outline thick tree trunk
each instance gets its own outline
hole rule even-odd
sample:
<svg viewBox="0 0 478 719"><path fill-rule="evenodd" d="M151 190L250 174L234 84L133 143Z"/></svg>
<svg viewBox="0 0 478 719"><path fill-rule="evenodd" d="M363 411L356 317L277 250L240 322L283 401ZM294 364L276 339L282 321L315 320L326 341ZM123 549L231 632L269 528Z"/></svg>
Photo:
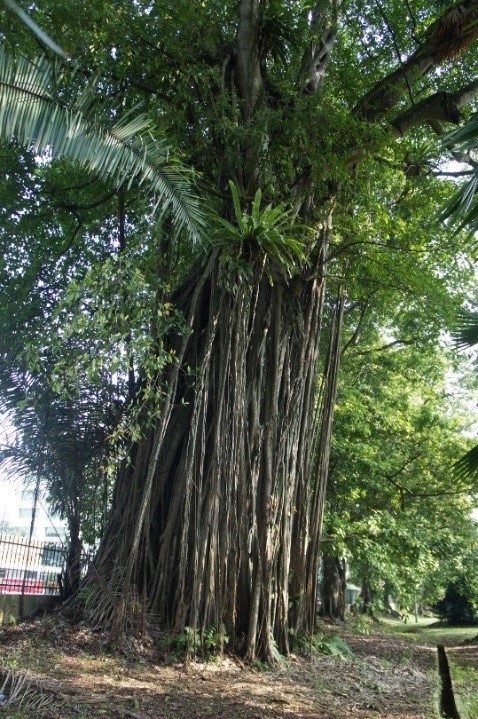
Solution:
<svg viewBox="0 0 478 719"><path fill-rule="evenodd" d="M191 330L179 351L182 366L194 367L194 374L171 373L161 425L137 445L131 463L123 468L116 488L112 516L89 581L102 588L94 609L96 621L117 630L119 623L140 621L134 612L147 605L148 613L178 632L189 626L202 635L209 626L223 630L250 659L259 655L273 661L277 651L288 652L289 625L296 631L312 632L315 616L315 588L321 514L326 476L325 466L319 461L314 467L314 435L318 433L323 452L328 450L336 380L336 351L340 321L335 323L329 335L332 348L324 372L323 403L316 415L316 389L325 283L313 277L271 282L263 267L267 258L257 259L254 281L231 278L214 256L204 271L192 297L187 284L176 300L188 315ZM116 600L119 590L124 598L119 608ZM335 310L341 316L342 301ZM321 242L328 242L325 230Z"/></svg>
<svg viewBox="0 0 478 719"><path fill-rule="evenodd" d="M67 599L75 595L78 591L80 585L81 575L81 566L82 542L80 534L80 515L78 507L69 518L68 516L69 540L68 553L66 559L65 574L63 578L63 585L62 598Z"/></svg>

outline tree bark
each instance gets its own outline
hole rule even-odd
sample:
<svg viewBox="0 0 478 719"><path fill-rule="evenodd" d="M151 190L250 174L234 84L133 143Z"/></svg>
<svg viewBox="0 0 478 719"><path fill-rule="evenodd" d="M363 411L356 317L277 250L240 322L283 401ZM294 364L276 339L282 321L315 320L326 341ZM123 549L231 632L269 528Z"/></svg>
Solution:
<svg viewBox="0 0 478 719"><path fill-rule="evenodd" d="M342 558L329 556L325 553L322 558L321 604L320 615L335 620L344 621L345 617L346 599L346 561Z"/></svg>
<svg viewBox="0 0 478 719"><path fill-rule="evenodd" d="M81 575L81 566L82 542L80 534L80 517L78 516L68 520L69 532L69 541L68 552L66 560L65 575L63 581L63 586L62 599L67 599L77 593L80 587Z"/></svg>
<svg viewBox="0 0 478 719"><path fill-rule="evenodd" d="M373 615L373 607L375 596L370 583L367 578L362 578L361 585L360 597L361 603L361 610L363 614Z"/></svg>
<svg viewBox="0 0 478 719"><path fill-rule="evenodd" d="M115 605L106 599L118 594L118 584L127 588L124 602L143 607L142 594L146 594L149 613L179 632L189 625L201 635L209 626L222 627L251 660L259 655L273 661L278 651L287 652L289 623L311 632L310 619L315 615L315 592L303 595L290 609L289 590L291 574L301 571L310 583L310 566L304 566L304 555L291 554L293 537L300 537L310 565L316 566L311 553L319 546L315 529L304 535L298 523L304 516L295 509L302 493L306 494L305 516L323 500L314 497L321 492L321 480L307 482L313 470L313 456L309 451L315 431L314 409L317 365L321 335L323 287L313 276L306 283L303 277L272 285L264 270L264 258L257 262L256 278L231 285L217 258L212 259L190 319L192 330L185 341L183 365L195 363L197 376L178 378L170 402L172 409L159 447L155 430L139 443L129 466L123 468L116 487L112 517L95 564L94 583L105 577L95 622L111 625ZM144 519L138 525L138 505L147 506ZM136 527L141 526L137 543L132 545ZM330 386L327 407L333 405ZM151 473L151 488L143 479ZM181 307L181 291L175 300ZM133 586L136 599L128 594Z"/></svg>

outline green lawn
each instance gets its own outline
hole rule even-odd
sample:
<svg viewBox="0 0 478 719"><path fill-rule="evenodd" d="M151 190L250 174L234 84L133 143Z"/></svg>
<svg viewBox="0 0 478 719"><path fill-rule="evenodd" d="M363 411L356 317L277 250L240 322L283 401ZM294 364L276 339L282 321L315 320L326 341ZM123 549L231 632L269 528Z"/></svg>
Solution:
<svg viewBox="0 0 478 719"><path fill-rule="evenodd" d="M414 621L403 622L389 618L381 619L383 623L384 629L405 637L418 640L427 644L433 645L442 644L446 646L454 646L473 639L478 636L478 626L466 626L452 627L444 625L437 626L438 620L434 617L419 617L418 624Z"/></svg>
<svg viewBox="0 0 478 719"><path fill-rule="evenodd" d="M456 662L455 657L449 659L449 661L457 707L459 711L461 719L476 719L478 716L478 670L469 666L462 666Z"/></svg>

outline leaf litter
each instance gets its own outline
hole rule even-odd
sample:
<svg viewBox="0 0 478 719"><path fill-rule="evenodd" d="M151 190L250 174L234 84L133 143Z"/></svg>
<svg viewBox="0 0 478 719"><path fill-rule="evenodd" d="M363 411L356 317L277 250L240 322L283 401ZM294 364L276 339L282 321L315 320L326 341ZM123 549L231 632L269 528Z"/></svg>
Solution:
<svg viewBox="0 0 478 719"><path fill-rule="evenodd" d="M433 714L437 699L436 659L434 648L374 629L369 635L354 634L345 628L328 628L324 630L346 642L350 650L349 656L316 654L308 657L293 655L274 669L245 665L233 657L211 658L207 661L169 662L172 657L156 650L153 642L135 642L121 654L107 651L107 637L83 627L70 627L61 616L47 615L45 619L0 629L0 684L6 681L6 701L0 704L0 716L22 719L34 716L39 719L180 719L427 719ZM22 684L15 701L9 701L8 681Z"/></svg>

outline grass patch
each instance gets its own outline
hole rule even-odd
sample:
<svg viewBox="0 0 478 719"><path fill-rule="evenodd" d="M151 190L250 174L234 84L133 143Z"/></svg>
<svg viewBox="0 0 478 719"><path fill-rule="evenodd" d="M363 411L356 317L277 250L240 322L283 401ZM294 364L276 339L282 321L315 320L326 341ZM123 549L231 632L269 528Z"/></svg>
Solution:
<svg viewBox="0 0 478 719"><path fill-rule="evenodd" d="M318 656L322 654L333 656L342 660L352 659L354 655L353 651L344 639L337 633L326 635L318 632L310 638L302 637L296 637L293 645L294 651L304 656Z"/></svg>
<svg viewBox="0 0 478 719"><path fill-rule="evenodd" d="M428 643L433 644L443 644L446 646L452 646L460 644L464 642L473 640L478 635L478 627L453 627L444 626L440 627L429 627L423 630L420 634L421 638Z"/></svg>
<svg viewBox="0 0 478 719"><path fill-rule="evenodd" d="M461 719L476 719L478 716L478 671L472 667L458 665L454 660L449 658L449 662L457 707L459 711Z"/></svg>
<svg viewBox="0 0 478 719"><path fill-rule="evenodd" d="M470 641L477 637L478 633L478 626L456 626L456 627L445 625L437 626L437 618L420 618L419 623L411 622L406 623L395 620L391 620L387 618L383 623L383 630L412 640L418 640L426 644L433 645L442 644L446 646L454 646L462 643L466 641Z"/></svg>
<svg viewBox="0 0 478 719"><path fill-rule="evenodd" d="M347 627L351 632L363 635L370 635L373 629L374 625L374 620L370 617L363 615L358 615L350 618L347 623Z"/></svg>

